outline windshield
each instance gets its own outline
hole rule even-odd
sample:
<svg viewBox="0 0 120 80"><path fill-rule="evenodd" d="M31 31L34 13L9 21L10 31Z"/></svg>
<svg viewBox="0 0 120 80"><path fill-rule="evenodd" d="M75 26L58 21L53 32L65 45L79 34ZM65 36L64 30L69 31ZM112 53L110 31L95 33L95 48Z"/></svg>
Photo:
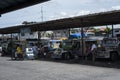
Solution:
<svg viewBox="0 0 120 80"><path fill-rule="evenodd" d="M71 46L72 44L72 42L64 42L64 46L65 45Z"/></svg>
<svg viewBox="0 0 120 80"><path fill-rule="evenodd" d="M116 46L117 44L117 40L115 39L111 39L107 40L104 40L103 43L107 46Z"/></svg>
<svg viewBox="0 0 120 80"><path fill-rule="evenodd" d="M87 33L88 37L95 36L95 34L88 34Z"/></svg>

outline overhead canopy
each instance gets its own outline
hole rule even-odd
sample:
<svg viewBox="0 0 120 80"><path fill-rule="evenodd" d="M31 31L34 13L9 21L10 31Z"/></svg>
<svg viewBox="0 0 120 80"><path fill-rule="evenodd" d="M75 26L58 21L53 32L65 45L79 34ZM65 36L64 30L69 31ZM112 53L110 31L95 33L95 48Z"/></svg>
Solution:
<svg viewBox="0 0 120 80"><path fill-rule="evenodd" d="M0 34L4 34L15 33L19 32L21 28L25 28L29 27L32 31L42 31L53 30L57 30L71 28L86 27L96 26L109 25L116 24L120 24L120 10L114 10L116 11L111 11L98 13L86 15L76 17L61 19L49 21L41 23L38 23L26 25L21 25L4 28L1 28L0 30Z"/></svg>
<svg viewBox="0 0 120 80"><path fill-rule="evenodd" d="M12 11L22 8L33 5L39 3L41 3L45 1L49 1L47 0L0 0L0 14L2 14Z"/></svg>

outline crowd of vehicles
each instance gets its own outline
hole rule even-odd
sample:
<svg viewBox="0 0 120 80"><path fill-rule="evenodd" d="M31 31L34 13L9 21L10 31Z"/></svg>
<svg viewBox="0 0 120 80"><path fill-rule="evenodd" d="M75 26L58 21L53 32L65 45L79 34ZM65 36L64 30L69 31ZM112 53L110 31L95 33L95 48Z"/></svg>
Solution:
<svg viewBox="0 0 120 80"><path fill-rule="evenodd" d="M87 38L84 38L83 40L83 44L81 39L75 39L59 40L50 40L44 41L43 39L43 41L40 48L38 50L38 58L39 56L42 57L46 58L61 59L66 60L79 58L84 57L88 57L89 54L92 54L91 49L92 44L95 43L97 47L95 52L95 58L105 58L110 59L114 61L117 60L120 55L120 43L118 39L116 38L110 38L106 37L108 38L102 37L91 37ZM28 42L26 47L24 46L26 45L21 45L23 46L23 50L24 56L26 59L33 59L31 60L35 59L35 55L33 53L32 46L30 44L33 42ZM7 43L3 45L2 50L2 54L3 56L9 53L13 53L15 53L15 51L13 52L13 49L11 49L11 43L7 44ZM17 43L14 43L14 45L12 47L13 48L15 47ZM58 46L62 43L62 47ZM14 58L18 58L15 55L15 54L14 55ZM51 44L49 43L52 43L52 47L50 46ZM83 53L82 51L83 49Z"/></svg>
<svg viewBox="0 0 120 80"><path fill-rule="evenodd" d="M103 37L99 38L101 37L94 39L89 38L91 39L85 39L83 43L84 45L83 54L81 51L83 50L81 50L82 48L81 41L80 39L76 40L68 40L63 42L64 44L63 43L63 48L61 48L63 49L59 48L54 51L53 50L52 58L68 59L73 59L83 57L81 56L88 57L88 54L92 54L91 50L90 50L92 43L95 43L97 47L95 50L95 58L102 58L111 59L113 61L118 60L118 59L120 55L120 43L118 39L116 38L107 38Z"/></svg>

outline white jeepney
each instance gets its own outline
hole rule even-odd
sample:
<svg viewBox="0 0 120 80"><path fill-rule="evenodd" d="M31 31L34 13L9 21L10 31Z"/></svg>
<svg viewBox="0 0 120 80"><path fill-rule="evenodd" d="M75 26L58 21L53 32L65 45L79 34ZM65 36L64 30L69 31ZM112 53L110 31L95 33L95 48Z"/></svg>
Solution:
<svg viewBox="0 0 120 80"><path fill-rule="evenodd" d="M120 43L117 38L104 38L101 42L100 47L99 45L96 51L96 58L109 58L114 61L115 60L117 60L119 55L120 55Z"/></svg>

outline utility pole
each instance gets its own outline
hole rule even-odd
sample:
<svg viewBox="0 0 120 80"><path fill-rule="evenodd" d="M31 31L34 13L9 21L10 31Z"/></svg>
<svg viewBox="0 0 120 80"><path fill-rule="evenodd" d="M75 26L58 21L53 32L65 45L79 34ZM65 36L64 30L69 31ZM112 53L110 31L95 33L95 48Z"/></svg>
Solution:
<svg viewBox="0 0 120 80"><path fill-rule="evenodd" d="M43 23L43 16L44 18L43 11L43 7L41 5L41 20Z"/></svg>
<svg viewBox="0 0 120 80"><path fill-rule="evenodd" d="M41 37L41 33L38 29L38 46L39 50L41 46L40 43ZM41 22L43 22L43 7L41 5Z"/></svg>
<svg viewBox="0 0 120 80"><path fill-rule="evenodd" d="M45 21L44 20L44 15L43 10L43 6L41 6L41 22ZM44 33L45 33L43 30L42 35L44 38Z"/></svg>

